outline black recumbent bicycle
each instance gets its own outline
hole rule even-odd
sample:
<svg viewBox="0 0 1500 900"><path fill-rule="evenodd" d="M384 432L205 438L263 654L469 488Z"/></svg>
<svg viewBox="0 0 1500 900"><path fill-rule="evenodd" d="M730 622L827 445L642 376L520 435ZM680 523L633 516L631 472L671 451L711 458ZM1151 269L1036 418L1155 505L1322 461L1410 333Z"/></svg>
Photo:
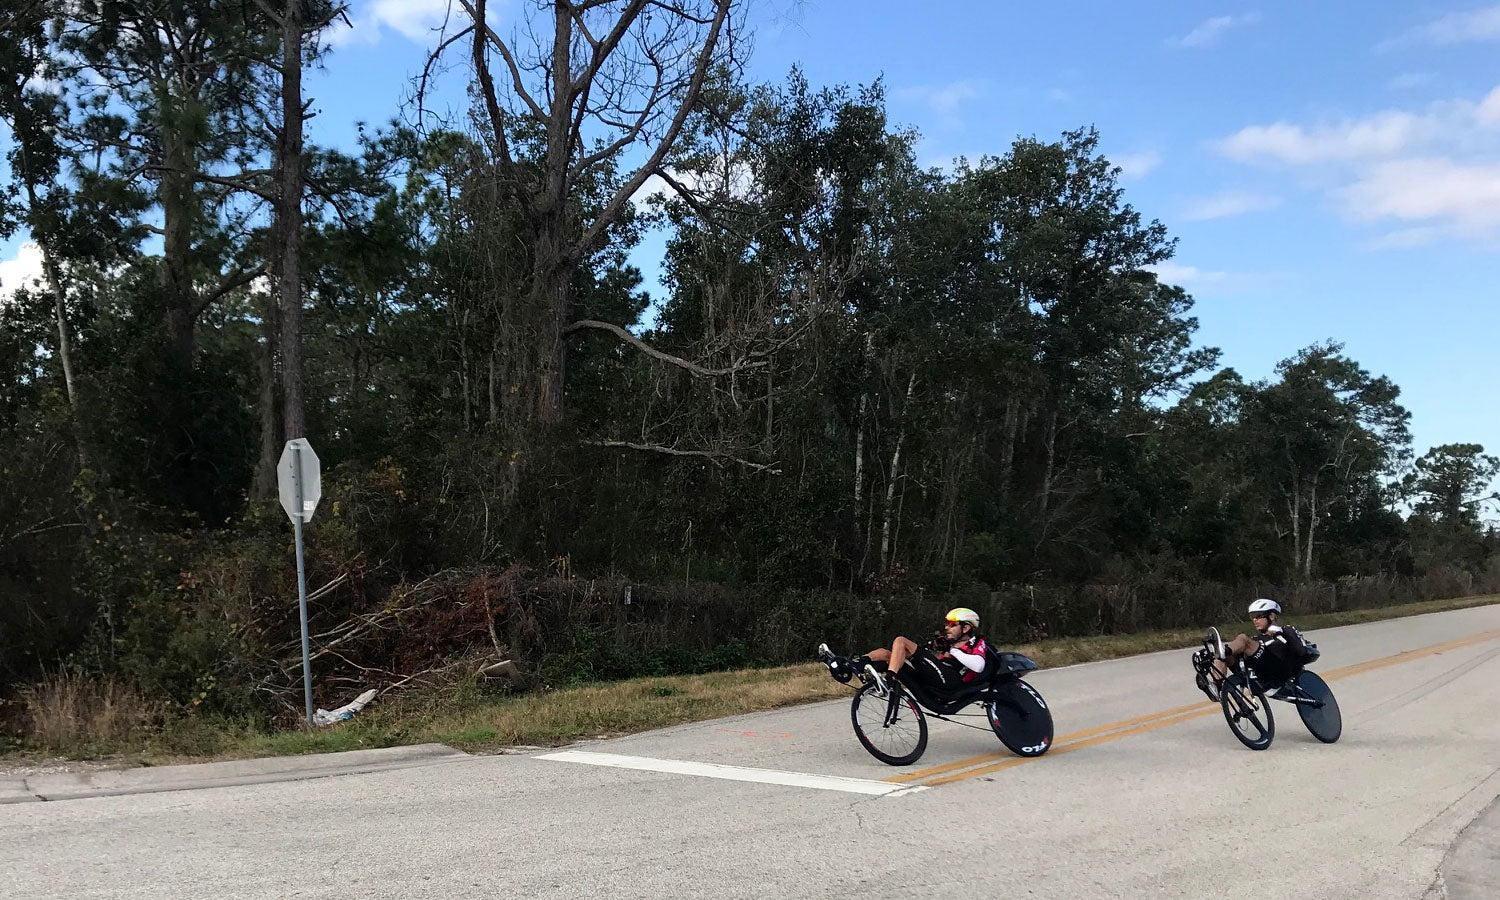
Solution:
<svg viewBox="0 0 1500 900"><path fill-rule="evenodd" d="M1341 714L1336 699L1324 680L1304 667L1319 658L1320 653L1315 644L1307 643L1308 654L1285 679L1267 682L1240 659L1235 662L1220 681L1214 667L1222 641L1216 628L1210 628L1204 640L1204 646L1193 654L1192 660L1197 686L1220 704L1230 729L1241 743L1253 750L1264 750L1270 746L1275 734L1274 718L1267 698L1294 704L1306 728L1319 742L1332 743L1340 739L1342 728Z"/></svg>
<svg viewBox="0 0 1500 900"><path fill-rule="evenodd" d="M914 764L926 750L928 734L926 716L973 728L983 728L957 719L981 715L961 712L972 704L980 704L990 729L1008 749L1022 757L1038 757L1047 751L1053 742L1053 722L1049 708L1037 690L1023 680L1025 673L1038 668L1034 662L1020 653L988 651L985 668L978 679L951 692L937 692L925 687L909 675L907 666L892 679L885 672L885 664L863 659L856 661L834 655L825 643L818 647L818 655L839 683L861 682L852 700L851 716L855 734L862 746L877 759L894 767Z"/></svg>

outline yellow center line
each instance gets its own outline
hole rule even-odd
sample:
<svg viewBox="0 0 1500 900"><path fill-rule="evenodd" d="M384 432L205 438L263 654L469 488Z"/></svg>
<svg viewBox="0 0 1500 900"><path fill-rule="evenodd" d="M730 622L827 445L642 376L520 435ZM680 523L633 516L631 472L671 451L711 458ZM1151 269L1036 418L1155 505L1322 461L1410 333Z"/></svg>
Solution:
<svg viewBox="0 0 1500 900"><path fill-rule="evenodd" d="M1500 629L1498 629L1396 654L1391 656L1378 658L1332 670L1324 674L1324 680L1336 680L1422 658L1500 638Z"/></svg>
<svg viewBox="0 0 1500 900"><path fill-rule="evenodd" d="M1075 740L1141 723L1175 715L1202 707L1204 701L1168 710L1160 711L1082 730L1055 737L1053 743L1054 747L1066 741ZM889 783L904 783L942 774L969 767L1011 757L1009 750L984 754L929 768L895 776L885 779Z"/></svg>
<svg viewBox="0 0 1500 900"><path fill-rule="evenodd" d="M1218 707L1199 704L1192 711L1151 721L1126 730L1105 734L1085 740L1065 744L1058 742L1046 755L1052 756L1065 754L1077 750L1192 720L1218 712ZM1013 758L1001 763L922 782L927 786L936 786L988 774L1035 761L1042 757Z"/></svg>
<svg viewBox="0 0 1500 900"><path fill-rule="evenodd" d="M1197 703L1090 728L1058 737L1046 755L1055 756L1193 720L1218 712L1221 707ZM990 765L982 765L1009 755L995 752L887 779L899 783L919 781L926 786L937 786L980 776L1036 761L1042 757L1015 757ZM1500 628L1332 670L1323 675L1325 681L1334 681L1500 638Z"/></svg>

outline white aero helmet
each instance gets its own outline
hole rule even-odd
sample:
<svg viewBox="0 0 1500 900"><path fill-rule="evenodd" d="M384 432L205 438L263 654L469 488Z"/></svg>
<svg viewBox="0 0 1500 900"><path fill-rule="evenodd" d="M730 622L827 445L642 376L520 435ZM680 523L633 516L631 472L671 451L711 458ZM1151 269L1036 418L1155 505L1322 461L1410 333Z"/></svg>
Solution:
<svg viewBox="0 0 1500 900"><path fill-rule="evenodd" d="M1258 613L1273 612L1279 615L1282 611L1281 606L1275 601L1269 599L1261 598L1253 601L1249 606L1248 612L1253 616Z"/></svg>

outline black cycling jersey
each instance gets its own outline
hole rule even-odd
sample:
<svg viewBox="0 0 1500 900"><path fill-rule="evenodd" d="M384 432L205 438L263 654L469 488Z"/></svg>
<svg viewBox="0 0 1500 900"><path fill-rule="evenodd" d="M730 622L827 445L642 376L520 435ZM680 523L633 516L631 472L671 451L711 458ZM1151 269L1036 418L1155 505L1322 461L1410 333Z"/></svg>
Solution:
<svg viewBox="0 0 1500 900"><path fill-rule="evenodd" d="M1289 625L1279 625L1279 633L1260 633L1256 635L1257 648L1245 661L1259 676L1268 681L1279 681L1291 677L1304 662L1309 654L1305 640L1295 628Z"/></svg>

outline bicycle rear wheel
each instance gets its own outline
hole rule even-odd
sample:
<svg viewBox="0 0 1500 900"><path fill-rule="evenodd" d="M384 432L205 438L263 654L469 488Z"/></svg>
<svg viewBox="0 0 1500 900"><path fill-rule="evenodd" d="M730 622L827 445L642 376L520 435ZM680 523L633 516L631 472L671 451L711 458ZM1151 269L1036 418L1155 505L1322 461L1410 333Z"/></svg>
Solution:
<svg viewBox="0 0 1500 900"><path fill-rule="evenodd" d="M909 693L901 689L893 721L888 724L886 720L890 707L889 698L876 695L874 684L865 684L855 695L852 702L851 716L855 733L863 747L873 756L884 763L895 766L911 765L925 752L928 732L924 714Z"/></svg>
<svg viewBox="0 0 1500 900"><path fill-rule="evenodd" d="M1263 750L1269 747L1274 737L1274 719L1263 691L1257 682L1247 680L1242 674L1234 673L1226 677L1221 685L1221 704L1226 721L1239 741L1252 750Z"/></svg>
<svg viewBox="0 0 1500 900"><path fill-rule="evenodd" d="M1312 672L1304 670L1296 676L1296 688L1304 697L1321 702L1321 707L1298 702L1297 709L1302 720L1309 731L1317 740L1326 743L1335 743L1341 737L1342 723L1340 709L1331 690L1321 677Z"/></svg>
<svg viewBox="0 0 1500 900"><path fill-rule="evenodd" d="M1018 755L1025 757L1040 756L1051 747L1054 735L1054 726L1050 711L1042 697L1032 686L1021 680L1014 680L995 686L992 691L996 698L985 704L986 715L996 735L1007 748Z"/></svg>

